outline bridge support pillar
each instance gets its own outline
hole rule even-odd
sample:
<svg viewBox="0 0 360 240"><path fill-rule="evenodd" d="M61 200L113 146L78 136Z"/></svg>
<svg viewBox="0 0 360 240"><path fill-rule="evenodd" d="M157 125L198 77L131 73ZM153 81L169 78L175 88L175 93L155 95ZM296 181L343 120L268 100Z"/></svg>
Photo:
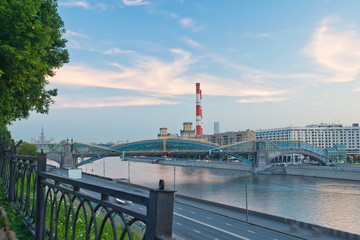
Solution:
<svg viewBox="0 0 360 240"><path fill-rule="evenodd" d="M64 155L61 162L60 167L61 168L69 169L73 168L73 158L71 150L71 144L67 142L64 145Z"/></svg>
<svg viewBox="0 0 360 240"><path fill-rule="evenodd" d="M255 173L259 171L261 171L267 168L268 162L268 152L265 147L265 142L261 142L261 140L258 145L258 147L256 157L256 164Z"/></svg>

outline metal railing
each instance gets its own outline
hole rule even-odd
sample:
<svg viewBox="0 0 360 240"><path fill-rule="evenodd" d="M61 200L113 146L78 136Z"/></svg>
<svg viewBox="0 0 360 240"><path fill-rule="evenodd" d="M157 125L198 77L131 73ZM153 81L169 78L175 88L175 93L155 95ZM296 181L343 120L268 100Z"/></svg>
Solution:
<svg viewBox="0 0 360 240"><path fill-rule="evenodd" d="M16 148L9 150L6 144L0 143L0 174L4 191L8 199L24 218L24 222L37 239L126 239L172 239L172 228L174 197L174 191L164 190L162 181L159 189L147 189L138 193L129 190L115 189L100 183L96 184L81 180L72 179L68 177L52 173L46 171L46 154L40 154L36 157L16 155ZM121 204L115 199L130 201L134 204Z"/></svg>

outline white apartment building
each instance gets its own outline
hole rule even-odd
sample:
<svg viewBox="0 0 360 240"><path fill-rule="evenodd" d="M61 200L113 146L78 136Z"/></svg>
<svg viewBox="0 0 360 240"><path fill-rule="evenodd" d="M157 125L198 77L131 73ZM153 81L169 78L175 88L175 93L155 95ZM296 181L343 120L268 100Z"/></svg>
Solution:
<svg viewBox="0 0 360 240"><path fill-rule="evenodd" d="M346 145L346 153L349 155L360 155L360 150L359 141L360 128L358 123L353 123L352 126L345 126L345 127L341 124L318 124L308 125L304 127L292 127L271 129L259 130L256 131L256 139L266 138L270 140L301 140L323 148L333 147L336 145Z"/></svg>

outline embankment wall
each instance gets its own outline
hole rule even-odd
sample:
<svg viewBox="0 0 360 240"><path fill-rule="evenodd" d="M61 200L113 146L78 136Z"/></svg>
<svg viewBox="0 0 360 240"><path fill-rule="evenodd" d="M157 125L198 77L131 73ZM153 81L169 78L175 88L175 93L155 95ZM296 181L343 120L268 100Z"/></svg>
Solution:
<svg viewBox="0 0 360 240"><path fill-rule="evenodd" d="M359 181L360 179L360 167L341 167L333 166L335 167L323 166L287 166L286 165L285 170L286 175L302 176L313 177L326 178L335 179L350 180L354 180Z"/></svg>

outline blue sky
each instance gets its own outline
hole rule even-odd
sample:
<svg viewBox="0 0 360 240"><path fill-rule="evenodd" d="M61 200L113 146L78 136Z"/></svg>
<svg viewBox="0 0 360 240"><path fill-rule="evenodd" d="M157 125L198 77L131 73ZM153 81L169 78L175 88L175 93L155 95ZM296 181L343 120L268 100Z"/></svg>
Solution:
<svg viewBox="0 0 360 240"><path fill-rule="evenodd" d="M195 83L200 82L203 93L203 126L205 134L212 134L214 121L220 122L220 131L252 130L291 126L303 126L308 124L324 122L338 122L348 125L354 122L360 122L360 112L356 107L360 97L360 19L359 15L360 1L314 0L278 0L274 1L234 0L225 1L169 0L86 0L80 1L60 0L58 9L67 30L64 36L68 41L67 47L70 54L70 62L57 71L56 77L49 78L49 88L58 88L58 93L48 115L32 113L29 119L15 122L10 129L15 140L22 139L29 142L32 137L38 138L43 124L47 137L54 137L56 141L72 137L77 140L91 142L123 141L156 138L160 127L167 127L170 133L179 133L183 122L195 122Z"/></svg>

